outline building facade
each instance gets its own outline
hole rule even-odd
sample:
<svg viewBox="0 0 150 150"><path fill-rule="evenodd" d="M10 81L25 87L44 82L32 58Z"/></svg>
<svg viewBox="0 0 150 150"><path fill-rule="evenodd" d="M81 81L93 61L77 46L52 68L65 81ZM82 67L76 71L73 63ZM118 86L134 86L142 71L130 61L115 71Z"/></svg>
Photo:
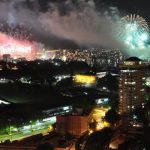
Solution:
<svg viewBox="0 0 150 150"><path fill-rule="evenodd" d="M135 57L132 57L128 59L121 65L120 66L120 71L119 90L119 113L122 114L132 114L133 111L137 108L142 107L140 108L144 107L145 103L145 73L144 69L146 65L139 59Z"/></svg>
<svg viewBox="0 0 150 150"><path fill-rule="evenodd" d="M69 115L65 116L57 116L56 127L56 131L61 134L63 135L65 134L69 134L77 136L81 136L80 135L88 130L88 116L72 115L67 116Z"/></svg>

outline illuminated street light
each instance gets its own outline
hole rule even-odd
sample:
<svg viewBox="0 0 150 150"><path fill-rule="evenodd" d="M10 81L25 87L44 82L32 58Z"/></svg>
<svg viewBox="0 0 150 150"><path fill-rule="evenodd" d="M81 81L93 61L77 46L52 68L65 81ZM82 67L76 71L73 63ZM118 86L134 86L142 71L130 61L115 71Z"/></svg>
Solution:
<svg viewBox="0 0 150 150"><path fill-rule="evenodd" d="M101 108L96 108L92 111L91 116L91 120L95 120L97 124L96 125L96 130L100 130L104 128L105 127L109 127L110 125L108 122L104 121L104 118L106 114L110 108L106 108L100 107ZM91 130L90 132L92 132Z"/></svg>

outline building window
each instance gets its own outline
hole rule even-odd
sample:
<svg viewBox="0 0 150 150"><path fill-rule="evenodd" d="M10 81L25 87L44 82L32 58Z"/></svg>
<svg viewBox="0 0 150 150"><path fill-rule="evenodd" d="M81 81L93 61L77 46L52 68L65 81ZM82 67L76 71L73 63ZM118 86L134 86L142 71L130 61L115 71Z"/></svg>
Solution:
<svg viewBox="0 0 150 150"><path fill-rule="evenodd" d="M132 109L136 108L134 107L136 106L132 106Z"/></svg>
<svg viewBox="0 0 150 150"><path fill-rule="evenodd" d="M139 90L142 91L144 91L144 89Z"/></svg>
<svg viewBox="0 0 150 150"><path fill-rule="evenodd" d="M137 83L135 82L125 82L125 84L134 85Z"/></svg>

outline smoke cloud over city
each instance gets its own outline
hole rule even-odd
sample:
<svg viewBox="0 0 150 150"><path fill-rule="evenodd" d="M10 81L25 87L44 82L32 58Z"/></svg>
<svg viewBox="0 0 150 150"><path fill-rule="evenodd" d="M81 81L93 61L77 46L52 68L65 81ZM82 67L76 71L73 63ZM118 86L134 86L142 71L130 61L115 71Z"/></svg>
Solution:
<svg viewBox="0 0 150 150"><path fill-rule="evenodd" d="M93 0L86 1L84 0L78 0L74 3L69 0L59 3L48 3L48 10L44 12L40 11L40 7L39 3L35 0L30 1L22 0L14 0L12 1L8 0L0 2L0 18L1 22L6 22L10 24L20 24L20 23L24 24L27 28L31 28L35 38L39 42L41 42L50 47L55 48L59 48L64 47L62 48L81 47L95 47L116 49L127 50L127 48L119 38L118 36L119 28L118 22L119 18L119 11L115 8L103 8L96 9L96 6ZM27 2L33 4L28 7ZM131 54L131 51L126 52Z"/></svg>

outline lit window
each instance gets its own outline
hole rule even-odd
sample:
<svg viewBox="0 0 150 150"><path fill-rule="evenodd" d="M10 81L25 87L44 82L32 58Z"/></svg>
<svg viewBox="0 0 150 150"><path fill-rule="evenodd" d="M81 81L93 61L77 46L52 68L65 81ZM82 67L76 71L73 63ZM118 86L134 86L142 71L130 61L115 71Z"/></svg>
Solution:
<svg viewBox="0 0 150 150"><path fill-rule="evenodd" d="M135 63L136 62L129 61L125 61L125 65L134 65Z"/></svg>
<svg viewBox="0 0 150 150"><path fill-rule="evenodd" d="M134 85L137 83L135 82L125 82L125 84Z"/></svg>

